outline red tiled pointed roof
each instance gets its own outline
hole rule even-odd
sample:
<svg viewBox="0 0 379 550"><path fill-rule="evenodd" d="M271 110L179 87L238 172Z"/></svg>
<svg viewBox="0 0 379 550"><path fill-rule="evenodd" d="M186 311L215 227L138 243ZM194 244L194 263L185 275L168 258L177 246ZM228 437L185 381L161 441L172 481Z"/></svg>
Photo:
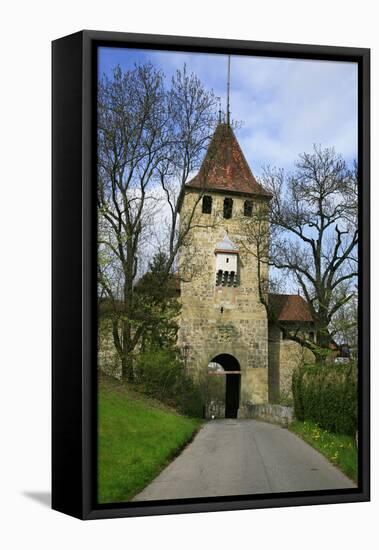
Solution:
<svg viewBox="0 0 379 550"><path fill-rule="evenodd" d="M259 195L267 199L271 198L272 195L263 188L256 180L247 162L239 144L231 127L225 123L221 123L217 127L209 146L205 157L198 174L190 181L186 185L186 187L198 189L224 191L231 193L240 193L254 195Z"/></svg>
<svg viewBox="0 0 379 550"><path fill-rule="evenodd" d="M302 297L298 295L276 294L269 294L269 307L271 315L277 321L308 322L312 322L313 320L308 304Z"/></svg>

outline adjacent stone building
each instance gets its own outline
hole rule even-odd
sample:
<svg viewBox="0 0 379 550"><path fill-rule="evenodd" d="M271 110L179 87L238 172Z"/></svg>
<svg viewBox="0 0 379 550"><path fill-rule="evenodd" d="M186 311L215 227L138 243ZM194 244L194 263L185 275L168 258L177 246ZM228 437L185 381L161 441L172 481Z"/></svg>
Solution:
<svg viewBox="0 0 379 550"><path fill-rule="evenodd" d="M179 347L187 350L187 368L202 380L206 386L207 415L219 417L246 417L252 405L278 401L281 394L289 391L292 371L304 358L301 346L286 338L286 333L278 328L276 321L290 330L293 323L312 334L313 323L306 302L298 295L266 295L266 301L273 305L271 319L267 314L267 309L260 299L258 281L258 264L243 229L243 219L254 215L254 210L267 211L272 196L256 180L245 158L231 126L219 123L198 174L187 183L182 194L180 215L182 227L191 219L193 227L189 243L182 247L179 262L180 296L182 307L180 319ZM261 265L260 278L268 278L267 269Z"/></svg>
<svg viewBox="0 0 379 550"><path fill-rule="evenodd" d="M301 331L308 340L315 341L314 323L307 304L301 296L284 294L270 294L268 298L270 315L268 327L269 353L268 370L269 392L269 401L276 404L281 400L287 401L291 396L292 373L295 368L305 363L310 363L314 361L314 356L310 350L301 346L294 341L288 338L288 334Z"/></svg>

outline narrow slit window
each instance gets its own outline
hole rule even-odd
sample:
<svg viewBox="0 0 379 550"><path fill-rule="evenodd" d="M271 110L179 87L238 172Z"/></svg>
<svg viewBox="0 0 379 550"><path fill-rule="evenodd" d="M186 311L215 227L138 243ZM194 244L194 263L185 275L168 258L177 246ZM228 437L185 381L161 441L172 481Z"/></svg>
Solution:
<svg viewBox="0 0 379 550"><path fill-rule="evenodd" d="M253 212L253 202L250 200L246 200L244 203L244 216L249 217L251 217Z"/></svg>
<svg viewBox="0 0 379 550"><path fill-rule="evenodd" d="M212 210L212 197L207 195L204 195L202 201L202 213L207 214L211 214Z"/></svg>
<svg viewBox="0 0 379 550"><path fill-rule="evenodd" d="M233 200L230 198L225 198L224 200L223 217L227 219L230 219L232 216L233 204Z"/></svg>

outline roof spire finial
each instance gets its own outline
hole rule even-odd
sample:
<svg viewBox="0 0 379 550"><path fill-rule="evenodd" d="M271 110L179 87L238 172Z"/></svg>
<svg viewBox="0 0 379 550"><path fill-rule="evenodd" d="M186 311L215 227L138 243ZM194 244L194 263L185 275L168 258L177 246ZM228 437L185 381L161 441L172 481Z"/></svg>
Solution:
<svg viewBox="0 0 379 550"><path fill-rule="evenodd" d="M227 111L226 115L227 121L227 126L230 126L230 71L231 57L232 56L228 55L228 61L227 80Z"/></svg>

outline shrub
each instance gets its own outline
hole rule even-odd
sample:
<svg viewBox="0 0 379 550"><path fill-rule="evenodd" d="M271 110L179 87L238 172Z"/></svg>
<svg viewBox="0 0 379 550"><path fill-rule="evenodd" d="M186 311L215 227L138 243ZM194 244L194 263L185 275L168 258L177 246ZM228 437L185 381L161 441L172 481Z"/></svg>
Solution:
<svg viewBox="0 0 379 550"><path fill-rule="evenodd" d="M279 395L278 404L284 406L289 407L293 407L294 405L292 392L293 391L290 390L286 391L281 391Z"/></svg>
<svg viewBox="0 0 379 550"><path fill-rule="evenodd" d="M339 365L314 365L301 367L294 372L292 383L295 416L298 420L315 422L322 428L331 432L345 434L354 435L357 428L357 401L358 397L357 378L357 369L355 365Z"/></svg>
<svg viewBox="0 0 379 550"><path fill-rule="evenodd" d="M135 367L136 380L142 387L145 393L162 401L174 406L186 415L201 417L203 414L203 402L200 388L185 371L183 364L179 360L175 351L159 349L146 352L139 355Z"/></svg>

